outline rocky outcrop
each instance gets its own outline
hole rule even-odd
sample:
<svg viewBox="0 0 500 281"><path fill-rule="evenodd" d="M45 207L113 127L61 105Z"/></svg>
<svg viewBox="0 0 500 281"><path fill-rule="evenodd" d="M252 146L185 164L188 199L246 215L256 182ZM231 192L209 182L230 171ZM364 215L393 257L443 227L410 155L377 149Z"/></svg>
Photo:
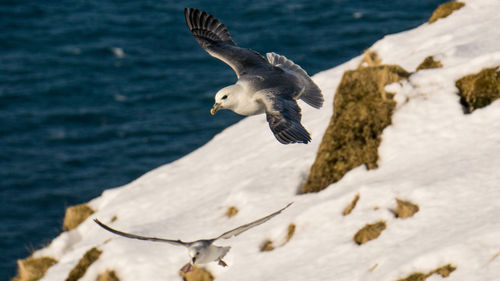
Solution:
<svg viewBox="0 0 500 281"><path fill-rule="evenodd" d="M456 268L450 264L443 266L432 271L426 274L420 272L414 273L403 279L399 279L398 281L425 281L426 279L434 274L437 274L444 278L449 276Z"/></svg>
<svg viewBox="0 0 500 281"><path fill-rule="evenodd" d="M355 235L353 239L358 245L361 245L365 243L374 239L378 238L382 232L386 229L386 224L384 221L380 221L375 223L366 225L358 231Z"/></svg>
<svg viewBox="0 0 500 281"><path fill-rule="evenodd" d="M456 1L452 1L445 3L438 6L428 21L429 25L437 21L438 19L445 18L452 14L455 10L458 10L465 6L465 3Z"/></svg>
<svg viewBox="0 0 500 281"><path fill-rule="evenodd" d="M117 275L115 271L113 270L106 270L105 272L98 275L97 281L120 281L120 280Z"/></svg>
<svg viewBox="0 0 500 281"><path fill-rule="evenodd" d="M403 200L396 198L397 203L397 207L394 211L395 216L398 218L403 218L403 219L411 217L416 213L419 211L419 206L409 201Z"/></svg>
<svg viewBox="0 0 500 281"><path fill-rule="evenodd" d="M88 268L99 258L102 253L103 252L95 247L93 247L85 253L78 263L70 272L68 276L65 280L66 281L74 281L78 280L82 277L83 277Z"/></svg>
<svg viewBox="0 0 500 281"><path fill-rule="evenodd" d="M47 270L58 261L50 257L28 257L28 258L17 261L18 269L18 274L10 281L35 281L41 279L44 275Z"/></svg>
<svg viewBox="0 0 500 281"><path fill-rule="evenodd" d="M276 245L273 241L269 239L265 241L261 245L260 250L261 252L272 251L277 248L285 246L291 239L295 233L296 227L295 223L290 223L287 229L286 237L284 239L281 243Z"/></svg>
<svg viewBox="0 0 500 281"><path fill-rule="evenodd" d="M216 278L212 275L212 273L205 269L194 266L194 270L191 271L186 273L181 271L180 270L180 274L184 281L212 281Z"/></svg>
<svg viewBox="0 0 500 281"><path fill-rule="evenodd" d="M238 212L239 211L237 207L234 206L230 206L226 211L226 213L225 213L228 218L230 218L236 215Z"/></svg>
<svg viewBox="0 0 500 281"><path fill-rule="evenodd" d="M424 59L424 60L416 69L417 71L425 69L442 68L443 66L441 62L437 60L435 60L433 56L429 56Z"/></svg>
<svg viewBox="0 0 500 281"><path fill-rule="evenodd" d="M67 208L66 211L63 223L63 228L66 232L75 228L84 221L91 215L94 213L94 210L86 204L81 204L79 205L72 206Z"/></svg>
<svg viewBox="0 0 500 281"><path fill-rule="evenodd" d="M343 214L344 216L349 215L356 206L357 203L360 197L359 193L358 195L357 193L349 205L344 209Z"/></svg>
<svg viewBox="0 0 500 281"><path fill-rule="evenodd" d="M392 99L393 94L385 91L384 86L408 78L409 73L398 65L380 65L366 67L355 70L346 71L337 89L334 100L334 112L316 155L316 159L312 166L307 180L302 188L302 193L317 192L338 181L350 170L364 164L369 169L377 168L378 152L378 147L381 141L380 136L385 128L391 124L391 118L396 102Z"/></svg>
<svg viewBox="0 0 500 281"><path fill-rule="evenodd" d="M465 76L456 81L456 85L459 90L458 94L460 97L460 101L464 108L464 113L471 113L475 110L487 106L500 97L500 71L498 67L484 69L478 73Z"/></svg>

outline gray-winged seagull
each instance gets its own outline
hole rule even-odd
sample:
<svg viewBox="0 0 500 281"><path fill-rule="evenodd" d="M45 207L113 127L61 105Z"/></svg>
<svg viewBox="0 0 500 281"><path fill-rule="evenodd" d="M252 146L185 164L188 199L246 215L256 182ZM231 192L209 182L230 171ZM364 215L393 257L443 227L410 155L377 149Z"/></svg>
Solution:
<svg viewBox="0 0 500 281"><path fill-rule="evenodd" d="M188 272L193 270L193 264L205 264L214 261L218 261L218 264L222 266L228 266L222 259L230 249L230 246L223 247L214 245L214 242L219 239L228 239L265 222L277 215L290 206L293 202L283 208L269 215L226 232L212 239L203 239L191 242L185 242L180 240L176 240L143 236L133 234L120 231L112 228L99 221L98 219L93 219L96 223L106 230L118 235L129 238L159 242L165 242L174 245L178 245L187 247L189 255L191 259L189 263L182 267L181 271Z"/></svg>
<svg viewBox="0 0 500 281"><path fill-rule="evenodd" d="M221 60L230 66L235 72L238 78L237 82L218 91L215 97L215 103L211 110L212 116L220 109L229 109L240 115L253 115L265 113L271 130L279 142L284 144L295 143L308 143L311 139L309 133L301 124L301 110L296 101L298 98L315 108L320 108L324 100L319 88L302 68L285 57L272 52L266 54L267 60L255 50L238 47L231 37L225 25L219 22L214 16L196 9L186 8L185 13L186 22L195 39L210 55Z"/></svg>

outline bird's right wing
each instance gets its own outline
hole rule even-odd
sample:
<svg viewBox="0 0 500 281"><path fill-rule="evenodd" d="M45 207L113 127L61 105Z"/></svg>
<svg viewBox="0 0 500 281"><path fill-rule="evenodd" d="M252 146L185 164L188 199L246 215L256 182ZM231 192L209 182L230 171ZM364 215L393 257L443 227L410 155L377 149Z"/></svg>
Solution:
<svg viewBox="0 0 500 281"><path fill-rule="evenodd" d="M98 219L94 219L95 222L100 226L106 230L115 234L125 237L135 239L151 241L160 242L165 242L174 245L189 246L191 243L180 241L182 240L175 240L159 238L142 236L123 232L112 228L99 221Z"/></svg>
<svg viewBox="0 0 500 281"><path fill-rule="evenodd" d="M265 58L255 51L248 49L238 47L232 39L230 34L225 25L223 24L213 16L203 11L191 8L185 8L185 17L187 25L197 42L212 56L223 61L231 67L239 77L244 74L251 73L256 68L269 66Z"/></svg>
<svg viewBox="0 0 500 281"><path fill-rule="evenodd" d="M241 226L226 232L217 237L217 238L213 239L213 241L223 238L224 239L228 239L234 236L236 236L247 230L251 228L259 225L269 220L275 216L279 214L284 210L290 206L293 202L292 202L288 204L283 208L269 215L259 219L247 224Z"/></svg>

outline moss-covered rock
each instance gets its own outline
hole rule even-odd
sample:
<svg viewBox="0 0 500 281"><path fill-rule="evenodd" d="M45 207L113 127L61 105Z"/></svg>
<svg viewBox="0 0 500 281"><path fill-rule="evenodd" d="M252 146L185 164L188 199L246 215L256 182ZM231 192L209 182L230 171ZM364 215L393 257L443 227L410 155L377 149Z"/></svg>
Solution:
<svg viewBox="0 0 500 281"><path fill-rule="evenodd" d="M394 211L395 216L398 218L407 218L412 217L415 213L419 211L419 206L409 201L401 200L396 198L397 203L397 207Z"/></svg>
<svg viewBox="0 0 500 281"><path fill-rule="evenodd" d="M378 147L381 141L380 136L385 128L391 124L391 118L396 102L392 99L393 94L385 91L384 86L407 78L410 74L398 65L381 65L379 66L367 67L345 72L336 92L334 102L334 112L316 155L316 159L312 166L307 180L302 188L302 193L317 192L339 180L350 170L363 164L369 169L377 168L378 152Z"/></svg>
<svg viewBox="0 0 500 281"><path fill-rule="evenodd" d="M102 251L98 249L95 247L93 247L85 253L83 257L79 260L78 264L71 270L68 276L65 280L66 281L75 281L83 277L89 267L98 259L102 252Z"/></svg>
<svg viewBox="0 0 500 281"><path fill-rule="evenodd" d="M191 271L186 273L181 271L179 272L184 281L212 281L215 279L213 275L208 270L194 266L194 269Z"/></svg>
<svg viewBox="0 0 500 281"><path fill-rule="evenodd" d="M425 281L427 278L426 274L422 273L414 273L403 279L399 279L398 281Z"/></svg>
<svg viewBox="0 0 500 281"><path fill-rule="evenodd" d="M283 242L277 246L275 246L273 241L269 239L264 241L261 245L260 250L263 252L268 251L272 251L276 248L285 246L291 239L292 238L294 234L296 229L296 225L294 223L290 223L287 229L287 233L285 238Z"/></svg>
<svg viewBox="0 0 500 281"><path fill-rule="evenodd" d="M448 264L448 265L443 266L432 271L431 274L438 274L442 276L443 277L448 277L455 269L456 271L456 267L451 265L452 264Z"/></svg>
<svg viewBox="0 0 500 281"><path fill-rule="evenodd" d="M424 60L416 69L417 71L425 69L442 68L443 66L441 62L437 60L435 60L433 56L429 56L424 59Z"/></svg>
<svg viewBox="0 0 500 281"><path fill-rule="evenodd" d="M373 224L368 224L366 225L356 233L353 239L358 245L361 245L371 240L378 238L382 232L382 231L386 229L386 224L384 221L380 221Z"/></svg>
<svg viewBox="0 0 500 281"><path fill-rule="evenodd" d="M470 113L479 108L482 108L490 104L496 99L500 98L500 71L497 66L493 68L483 69L481 72L465 76L456 81L456 86L459 90L458 95L461 97L460 102L465 108L465 113Z"/></svg>
<svg viewBox="0 0 500 281"><path fill-rule="evenodd" d="M230 206L226 211L226 216L230 218L234 216L238 213L238 211L237 207L233 206Z"/></svg>
<svg viewBox="0 0 500 281"><path fill-rule="evenodd" d="M95 212L95 211L86 204L81 204L79 205L71 206L66 209L65 215L63 223L63 228L66 232L75 228L84 221Z"/></svg>
<svg viewBox="0 0 500 281"><path fill-rule="evenodd" d="M113 270L106 270L105 272L98 275L97 281L120 281L120 280L116 274L117 273Z"/></svg>
<svg viewBox="0 0 500 281"><path fill-rule="evenodd" d="M360 68L375 66L381 65L382 60L380 58L377 53L377 52L371 50L367 50L364 52L364 56L358 66L358 70Z"/></svg>
<svg viewBox="0 0 500 281"><path fill-rule="evenodd" d="M261 252L273 251L275 248L274 244L273 246L273 241L269 239L267 239L261 244L260 249Z"/></svg>
<svg viewBox="0 0 500 281"><path fill-rule="evenodd" d="M355 207L360 197L359 193L355 195L355 196L349 205L344 209L343 214L345 216L351 213L352 211Z"/></svg>
<svg viewBox="0 0 500 281"><path fill-rule="evenodd" d="M438 6L434 12L433 13L428 22L430 24L431 24L438 20L438 19L445 18L450 15L456 10L458 10L465 6L465 3L457 1L449 1L451 2L444 3Z"/></svg>
<svg viewBox="0 0 500 281"><path fill-rule="evenodd" d="M18 274L10 281L35 281L41 279L44 275L47 270L53 265L57 263L56 259L49 257L37 257L39 258L32 257L28 257L28 258L17 261L18 269Z"/></svg>
<svg viewBox="0 0 500 281"><path fill-rule="evenodd" d="M434 270L433 270L426 274L420 272L414 273L413 273L407 277L402 279L397 280L399 281L425 281L426 279L434 274L438 274L442 276L441 277L445 278L449 276L456 268L450 264L443 266Z"/></svg>

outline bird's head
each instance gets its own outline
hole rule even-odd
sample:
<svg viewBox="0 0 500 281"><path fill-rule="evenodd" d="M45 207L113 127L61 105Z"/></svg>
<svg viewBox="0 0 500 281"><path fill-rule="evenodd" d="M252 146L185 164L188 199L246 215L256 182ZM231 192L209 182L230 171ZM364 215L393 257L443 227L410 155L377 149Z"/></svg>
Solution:
<svg viewBox="0 0 500 281"><path fill-rule="evenodd" d="M196 262L199 256L200 255L198 251L194 252L194 253L190 255L191 259L191 263L194 264L196 264Z"/></svg>
<svg viewBox="0 0 500 281"><path fill-rule="evenodd" d="M215 96L215 102L210 112L213 116L219 109L232 109L236 106L237 102L237 96L241 88L239 85L231 85L226 87L219 90Z"/></svg>
<svg viewBox="0 0 500 281"><path fill-rule="evenodd" d="M200 255L200 251L201 251L203 247L200 243L200 245L196 245L195 243L194 247L190 247L189 250L189 255L191 260L189 261L193 264L197 264L197 263L199 260Z"/></svg>

